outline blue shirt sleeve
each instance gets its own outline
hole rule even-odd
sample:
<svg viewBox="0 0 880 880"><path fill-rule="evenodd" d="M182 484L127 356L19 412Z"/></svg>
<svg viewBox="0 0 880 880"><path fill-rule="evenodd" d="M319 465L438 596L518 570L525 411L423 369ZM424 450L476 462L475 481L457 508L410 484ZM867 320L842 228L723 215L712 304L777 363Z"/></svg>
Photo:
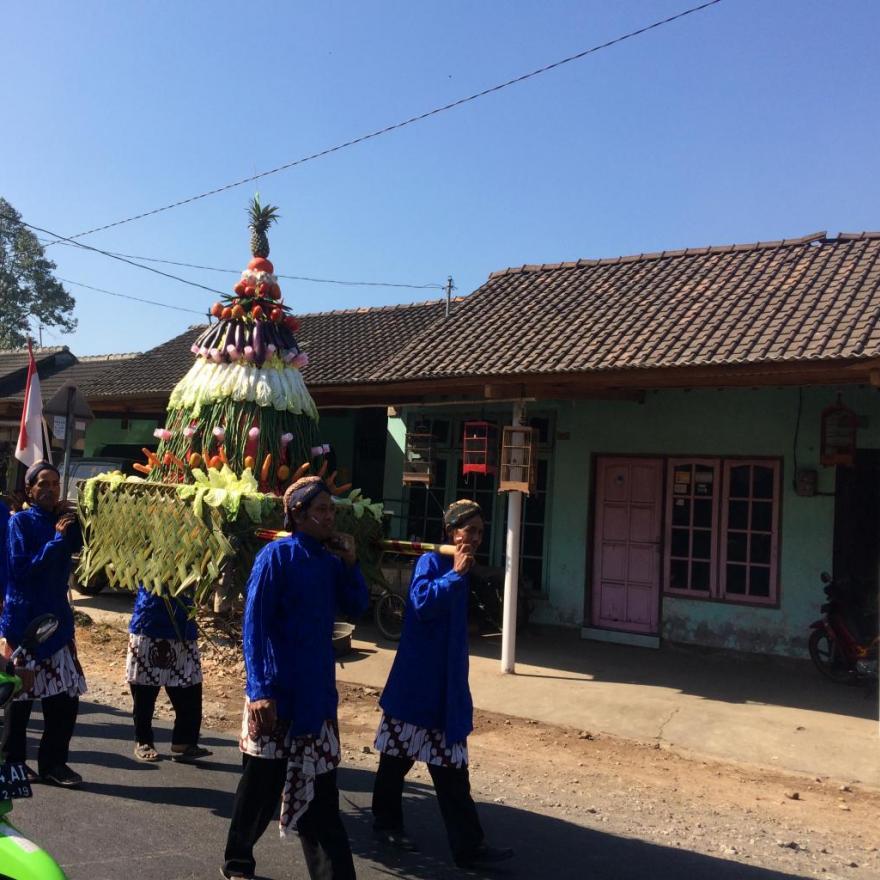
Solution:
<svg viewBox="0 0 880 880"><path fill-rule="evenodd" d="M433 552L420 557L416 565L410 587L410 599L419 619L430 620L449 613L452 593L467 588L467 578L460 575L450 568L446 573L442 571L441 557Z"/></svg>
<svg viewBox="0 0 880 880"><path fill-rule="evenodd" d="M250 701L276 698L277 666L269 637L273 620L275 616L283 574L277 548L269 544L257 557L246 587L246 596L243 621L243 644L246 674L246 694Z"/></svg>
<svg viewBox="0 0 880 880"><path fill-rule="evenodd" d="M77 525L73 525L67 530L75 532L66 536L56 531L49 541L44 543L35 532L33 524L28 517L19 515L13 517L9 526L8 547L8 566L9 574L19 581L29 580L36 585L43 580L35 577L46 572L67 559L81 546L81 534Z"/></svg>

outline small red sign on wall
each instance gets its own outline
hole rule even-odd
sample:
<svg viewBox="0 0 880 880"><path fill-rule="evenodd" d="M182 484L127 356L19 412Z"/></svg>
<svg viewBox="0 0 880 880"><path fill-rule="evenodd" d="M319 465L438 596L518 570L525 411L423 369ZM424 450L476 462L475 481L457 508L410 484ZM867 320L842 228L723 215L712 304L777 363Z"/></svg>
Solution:
<svg viewBox="0 0 880 880"><path fill-rule="evenodd" d="M838 400L838 403L823 410L820 419L821 432L820 461L823 466L853 466L855 461L858 419L856 414Z"/></svg>

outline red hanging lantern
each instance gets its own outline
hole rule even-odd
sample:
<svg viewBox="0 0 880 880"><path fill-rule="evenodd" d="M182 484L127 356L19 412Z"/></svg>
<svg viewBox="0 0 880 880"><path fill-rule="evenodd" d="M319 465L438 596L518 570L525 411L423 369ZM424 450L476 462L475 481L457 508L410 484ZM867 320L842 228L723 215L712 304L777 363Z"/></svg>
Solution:
<svg viewBox="0 0 880 880"><path fill-rule="evenodd" d="M488 475L497 473L498 428L495 424L481 420L465 422L463 427L462 470L463 475L473 474Z"/></svg>

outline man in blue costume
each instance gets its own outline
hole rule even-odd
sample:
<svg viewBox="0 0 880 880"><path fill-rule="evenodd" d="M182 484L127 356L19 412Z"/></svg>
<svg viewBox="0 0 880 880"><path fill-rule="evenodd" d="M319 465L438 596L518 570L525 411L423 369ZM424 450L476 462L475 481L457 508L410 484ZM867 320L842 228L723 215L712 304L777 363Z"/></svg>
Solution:
<svg viewBox="0 0 880 880"><path fill-rule="evenodd" d="M388 845L411 852L418 849L403 830L402 798L405 776L417 760L425 763L431 775L453 857L459 867L475 869L513 857L513 850L488 847L470 791L467 738L473 727L473 707L469 686L468 628L469 574L483 536L483 521L478 503L465 499L452 503L443 517L447 536L455 548L454 558L433 552L422 555L415 566L405 612L403 632L395 660L380 701L383 712L374 744L381 757L374 785L372 805L375 834Z"/></svg>
<svg viewBox="0 0 880 880"><path fill-rule="evenodd" d="M82 537L76 514L68 504L60 500L60 479L58 470L45 460L31 466L25 474L25 488L31 506L12 517L8 529L8 580L5 603L0 620L0 634L5 640L5 656L17 647L30 620L49 612L60 619L55 633L31 653L26 651L24 666L34 672L34 683L16 697L11 710L7 757L12 762L24 762L26 757L26 733L34 699L41 699L44 727L38 754L39 777L48 782L67 787L76 787L83 779L67 765L70 743L78 712L79 696L86 691L85 677L76 655L73 613L67 598L71 558L82 546Z"/></svg>
<svg viewBox="0 0 880 880"><path fill-rule="evenodd" d="M349 880L356 877L348 838L339 813L336 769L341 758L337 717L338 696L335 685L335 659L332 642L333 623L339 610L356 617L368 607L369 591L357 564L353 537L335 533L335 508L329 489L319 477L307 477L293 483L284 494L285 526L294 535L271 543L258 554L247 585L243 629L247 697L240 746L243 753L243 772L235 797L222 872L224 877L253 878L255 867L253 848L281 803L281 835L298 831L310 876L314 880Z"/></svg>
<svg viewBox="0 0 880 880"><path fill-rule="evenodd" d="M202 672L196 625L192 615L193 599L184 594L169 599L148 591L140 585L129 627L129 642L126 661L126 677L132 694L135 735L134 757L145 762L156 762L161 758L154 744L152 721L159 689L164 687L175 713L171 750L172 761L192 762L213 754L198 744L202 719Z"/></svg>
<svg viewBox="0 0 880 880"><path fill-rule="evenodd" d="M10 516L10 511L4 502L0 499L0 611L2 611L2 607L5 600L5 595L7 580L7 534Z"/></svg>

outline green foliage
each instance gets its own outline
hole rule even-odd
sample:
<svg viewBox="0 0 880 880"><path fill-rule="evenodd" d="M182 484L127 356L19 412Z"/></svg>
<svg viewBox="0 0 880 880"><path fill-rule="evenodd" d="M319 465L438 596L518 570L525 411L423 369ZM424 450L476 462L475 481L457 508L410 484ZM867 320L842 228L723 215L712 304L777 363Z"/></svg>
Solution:
<svg viewBox="0 0 880 880"><path fill-rule="evenodd" d="M46 258L43 249L35 235L21 223L21 215L4 199L0 197L0 348L16 348L25 345L32 320L49 327L57 327L69 332L75 329L77 321L71 316L76 301L53 276L55 264Z"/></svg>

